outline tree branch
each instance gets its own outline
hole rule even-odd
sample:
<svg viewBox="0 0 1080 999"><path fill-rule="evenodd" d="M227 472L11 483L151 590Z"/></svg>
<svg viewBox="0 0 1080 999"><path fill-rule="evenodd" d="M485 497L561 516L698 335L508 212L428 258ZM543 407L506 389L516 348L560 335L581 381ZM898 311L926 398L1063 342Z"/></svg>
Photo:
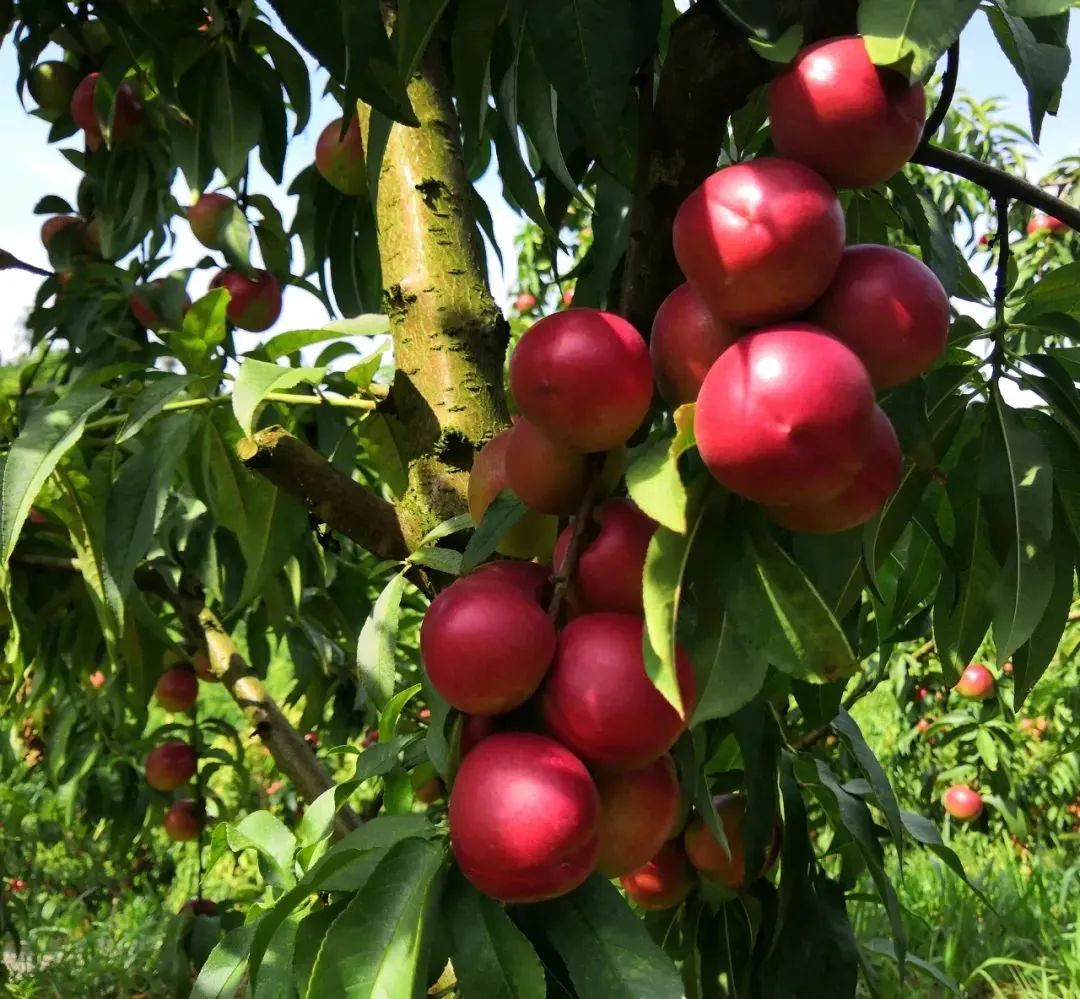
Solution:
<svg viewBox="0 0 1080 999"><path fill-rule="evenodd" d="M925 125L920 144L927 145L945 121L955 94L957 84L959 68L959 40L948 49L946 59L946 67L942 78L941 91L937 102Z"/></svg>
<svg viewBox="0 0 1080 999"><path fill-rule="evenodd" d="M996 198L1011 198L1043 211L1061 221L1076 231L1080 231L1080 209L1067 203L1025 180L1013 176L998 168L963 154L929 144L920 148L912 158L912 162L925 166L946 171L977 183Z"/></svg>
<svg viewBox="0 0 1080 999"><path fill-rule="evenodd" d="M488 288L480 233L472 206L473 193L466 174L461 145L460 129L436 40L429 47L407 90L420 125L414 128L392 124L381 161L376 202L376 224L382 276L384 309L390 319L397 368L388 407L392 427L409 469L409 489L399 505L406 542L413 547L432 526L466 510L467 478L475 451L509 422L503 387L503 364L510 330ZM371 148L372 111L362 104L357 106L366 148Z"/></svg>
<svg viewBox="0 0 1080 999"><path fill-rule="evenodd" d="M20 270L43 277L53 277L53 272L49 270L41 268L23 261L15 256L7 250L0 249L0 270L15 269Z"/></svg>
<svg viewBox="0 0 1080 999"><path fill-rule="evenodd" d="M1005 320L1005 304L1008 291L1008 267L1010 258L1009 217L1010 203L1008 197L998 196L995 202L997 218L997 251L998 257L994 298L996 319L999 324L1003 324Z"/></svg>
<svg viewBox="0 0 1080 999"><path fill-rule="evenodd" d="M387 559L404 559L409 553L401 521L393 505L370 491L344 473L321 455L280 426L275 426L257 432L253 437L241 439L236 448L237 456L245 466L259 473L276 486L303 503L315 517L379 557Z"/></svg>

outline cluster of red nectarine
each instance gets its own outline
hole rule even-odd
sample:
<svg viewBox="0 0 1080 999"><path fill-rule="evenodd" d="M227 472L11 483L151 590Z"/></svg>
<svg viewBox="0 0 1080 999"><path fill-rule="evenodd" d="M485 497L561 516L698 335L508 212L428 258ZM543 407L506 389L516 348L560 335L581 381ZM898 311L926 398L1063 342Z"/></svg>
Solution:
<svg viewBox="0 0 1080 999"><path fill-rule="evenodd" d="M700 455L717 479L732 491L764 506L770 519L796 532L827 533L855 527L876 513L897 485L902 457L895 431L874 396L921 374L944 352L950 319L949 297L927 265L892 246L845 244L845 219L834 187L861 187L881 183L903 166L920 142L925 115L924 90L871 63L861 37L846 37L811 45L770 85L769 112L776 155L718 170L686 198L676 216L673 233L675 255L687 279L659 308L653 325L651 348L660 389L672 406L696 401L695 432Z"/></svg>
<svg viewBox="0 0 1080 999"><path fill-rule="evenodd" d="M191 663L181 662L172 664L162 674L155 687L154 696L159 705L169 712L184 713L192 711L197 701L199 678L211 683L217 680L211 671L205 653L196 653ZM197 772L197 755L193 745L179 740L170 740L152 749L146 758L145 767L146 780L155 790L170 792L182 788ZM165 813L163 824L166 834L174 842L183 842L197 839L206 821L204 804L198 799L181 799L174 802Z"/></svg>

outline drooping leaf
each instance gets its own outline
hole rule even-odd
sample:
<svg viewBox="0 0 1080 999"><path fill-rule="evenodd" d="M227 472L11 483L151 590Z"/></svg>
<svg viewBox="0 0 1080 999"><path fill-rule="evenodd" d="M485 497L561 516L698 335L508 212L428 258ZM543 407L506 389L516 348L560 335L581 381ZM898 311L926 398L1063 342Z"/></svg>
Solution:
<svg viewBox="0 0 1080 999"><path fill-rule="evenodd" d="M462 576L467 574L494 552L502 537L519 521L526 511L520 500L509 490L504 490L494 498L485 511L476 531L470 539L465 549L460 569Z"/></svg>
<svg viewBox="0 0 1080 999"><path fill-rule="evenodd" d="M636 68L630 0L553 0L541 7L529 7L528 32L540 63L558 94L561 104L577 125L587 144L592 146L605 166L615 174L619 173L618 165L629 157L620 123L630 95L630 79Z"/></svg>
<svg viewBox="0 0 1080 999"><path fill-rule="evenodd" d="M694 445L693 427L694 419L694 408L692 404L679 407L675 414L676 434L674 438L659 438L641 445L634 453L626 472L627 489L631 499L646 514L673 532L684 533L687 528L688 495L679 471L679 458Z"/></svg>
<svg viewBox="0 0 1080 999"><path fill-rule="evenodd" d="M164 406L198 380L189 375L165 374L156 380L148 383L136 397L116 438L116 443L121 444L138 434L145 424L163 410Z"/></svg>
<svg viewBox="0 0 1080 999"><path fill-rule="evenodd" d="M210 360L216 349L226 340L226 311L229 300L229 292L220 288L212 290L195 301L184 316L182 329L174 335L167 335L166 342L176 356L190 373L197 374L207 373L212 367Z"/></svg>
<svg viewBox="0 0 1080 999"><path fill-rule="evenodd" d="M681 981L673 963L649 937L643 925L633 914L614 886L597 875L593 875L577 890L554 901L542 903L541 915L544 931L564 962L579 995L600 999L679 999L683 994Z"/></svg>
<svg viewBox="0 0 1080 999"><path fill-rule="evenodd" d="M396 18L391 41L396 54L400 78L407 83L415 71L426 49L430 38L448 4L448 0L399 0L396 10Z"/></svg>
<svg viewBox="0 0 1080 999"><path fill-rule="evenodd" d="M755 39L765 42L775 41L779 33L779 20L775 6L774 0L718 0L720 7L729 18L740 28Z"/></svg>
<svg viewBox="0 0 1080 999"><path fill-rule="evenodd" d="M506 914L502 906L476 890L458 874L450 883L444 899L446 919L453 937L452 961L465 995L498 999L530 999L544 994L545 989L543 968L531 944Z"/></svg>
<svg viewBox="0 0 1080 999"><path fill-rule="evenodd" d="M1045 113L1056 114L1060 102L1062 87L1070 67L1070 53L1066 46L1046 42L1039 39L1026 21L997 7L987 8L987 16L1000 46L1027 89L1033 139L1039 143Z"/></svg>
<svg viewBox="0 0 1080 999"><path fill-rule="evenodd" d="M106 517L105 558L121 599L125 600L133 582L135 569L150 547L172 488L173 473L186 450L192 431L192 420L189 414L178 413L163 421L146 440L142 450L122 465L109 495Z"/></svg>
<svg viewBox="0 0 1080 999"><path fill-rule="evenodd" d="M380 594L362 628L358 641L356 655L357 668L366 690L381 709L393 695L396 674L395 651L397 642L401 600L406 580L404 573L396 573Z"/></svg>
<svg viewBox="0 0 1080 999"><path fill-rule="evenodd" d="M913 80L926 79L939 58L954 42L979 5L979 0L863 0L858 9L858 31L864 38L871 58L876 64L895 68Z"/></svg>
<svg viewBox="0 0 1080 999"><path fill-rule="evenodd" d="M1037 435L1025 428L1015 413L1005 405L999 393L993 392L993 404L995 436L985 450L979 484L992 529L1001 543L1007 544L1004 569L992 594L993 610L993 634L1000 667L1028 639L1043 616L1053 588L1053 554L1049 545L1053 521L1053 474L1049 456Z"/></svg>
<svg viewBox="0 0 1080 999"><path fill-rule="evenodd" d="M505 13L508 0L465 0L459 5L451 39L451 54L456 102L462 126L464 154L467 160L471 158L483 135L491 84L489 61L496 30Z"/></svg>
<svg viewBox="0 0 1080 999"><path fill-rule="evenodd" d="M439 871L443 861L443 847L425 839L406 839L391 847L361 889L329 929L311 972L306 999L337 996L347 999L367 999L372 996L413 996L424 970L421 964L427 917L439 893Z"/></svg>
<svg viewBox="0 0 1080 999"><path fill-rule="evenodd" d="M831 682L851 675L857 668L857 661L838 622L800 568L772 539L759 521L749 522L744 518L732 518L723 550L726 556L719 573L727 610L745 643L761 651L769 662L785 672L811 682Z"/></svg>
<svg viewBox="0 0 1080 999"><path fill-rule="evenodd" d="M295 880L292 869L292 861L296 843L295 838L281 820L266 811L257 811L247 815L235 826L227 826L227 837L229 846L232 850L255 849L268 863L268 880L273 884L290 888Z"/></svg>
<svg viewBox="0 0 1080 999"><path fill-rule="evenodd" d="M2 501L0 505L0 561L6 566L33 503L49 476L66 453L78 442L90 417L108 402L110 391L96 386L87 386L75 389L57 402L34 413L26 423L12 445L3 468Z"/></svg>
<svg viewBox="0 0 1080 999"><path fill-rule="evenodd" d="M258 924L255 920L237 927L226 934L216 946L200 970L199 975L192 988L191 999L225 999L234 995L243 979L247 963L248 952Z"/></svg>
<svg viewBox="0 0 1080 999"><path fill-rule="evenodd" d="M251 93L246 79L229 60L226 49L221 47L216 77L215 100L209 105L210 117L210 141L218 165L227 178L236 178L245 170L249 153L258 143L261 131L261 118L257 100Z"/></svg>

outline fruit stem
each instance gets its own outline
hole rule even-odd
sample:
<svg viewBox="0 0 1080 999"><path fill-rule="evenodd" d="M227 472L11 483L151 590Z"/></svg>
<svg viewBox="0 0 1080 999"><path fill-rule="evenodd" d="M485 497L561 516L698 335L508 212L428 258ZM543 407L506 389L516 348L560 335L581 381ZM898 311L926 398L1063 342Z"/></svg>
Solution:
<svg viewBox="0 0 1080 999"><path fill-rule="evenodd" d="M573 528L561 569L552 575L553 591L548 610L549 616L553 621L558 621L569 585L569 581L573 577L595 506L606 455L601 453L588 455L588 485L575 516Z"/></svg>

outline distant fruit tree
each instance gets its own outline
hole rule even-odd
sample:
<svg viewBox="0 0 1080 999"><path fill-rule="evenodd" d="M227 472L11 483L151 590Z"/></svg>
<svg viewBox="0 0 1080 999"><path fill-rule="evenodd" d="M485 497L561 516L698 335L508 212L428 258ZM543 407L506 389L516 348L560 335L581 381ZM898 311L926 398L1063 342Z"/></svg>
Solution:
<svg viewBox="0 0 1080 999"><path fill-rule="evenodd" d="M1080 543L1080 264L1014 249L1077 238L1080 208L1021 177L989 136L951 114L963 30L978 0L701 0L683 14L662 0L325 0L14 1L10 27L20 60L19 92L82 177L74 204L50 195L37 205L51 268L1 259L43 279L28 324L30 345L0 406L5 444L0 516L3 719L81 809L124 845L157 826L211 866L230 851L255 850L267 888L259 905L225 907L198 894L177 918L175 989L206 995L394 996L850 996L881 953L862 949L847 915L848 895L871 884L890 918L896 962L907 960L902 911L884 856L907 840L966 876L933 823L904 811L848 708L886 677L898 643L925 642L962 697L998 698L993 672L972 658L1010 665L1018 705L1049 666L1069 616ZM200 712L200 684L225 688L307 810L290 826L268 811L231 815L214 782L235 761L215 743L224 726ZM987 10L997 40L1029 90L1033 135L1061 98L1070 0L999 0ZM522 251L550 284L520 283L509 323L490 291L484 250L493 222L475 183L489 169L535 234ZM317 137L314 162L286 178L286 153L311 119L313 81L344 109ZM315 295L337 319L318 329L276 331L284 296ZM192 269L173 264L172 233L186 226L207 252ZM957 784L942 802L957 821L980 817L979 791ZM272 659L291 665L289 694L278 705L264 683ZM991 293L969 267L961 243L992 264ZM212 269L206 294L188 295L189 278Z"/></svg>

